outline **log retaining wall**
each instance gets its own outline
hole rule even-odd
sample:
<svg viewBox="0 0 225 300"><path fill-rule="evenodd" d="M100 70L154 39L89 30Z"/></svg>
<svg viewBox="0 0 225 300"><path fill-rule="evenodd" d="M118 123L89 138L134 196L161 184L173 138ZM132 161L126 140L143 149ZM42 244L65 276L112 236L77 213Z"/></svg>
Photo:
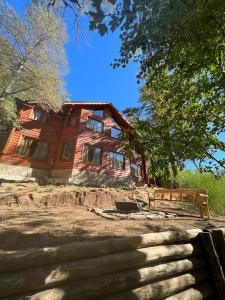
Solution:
<svg viewBox="0 0 225 300"><path fill-rule="evenodd" d="M218 290L213 281L210 266L207 255L202 242L204 233L198 229L183 231L171 231L145 234L138 236L80 243L77 242L57 247L38 249L32 249L16 251L0 251L0 299L16 300L30 300L95 299L168 299L172 300L205 299L210 296L218 300Z"/></svg>

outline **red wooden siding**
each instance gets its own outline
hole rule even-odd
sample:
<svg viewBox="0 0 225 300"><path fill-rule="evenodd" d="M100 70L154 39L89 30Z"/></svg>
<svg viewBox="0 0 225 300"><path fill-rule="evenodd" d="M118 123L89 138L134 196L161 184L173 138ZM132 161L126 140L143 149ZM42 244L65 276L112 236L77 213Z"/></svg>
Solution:
<svg viewBox="0 0 225 300"><path fill-rule="evenodd" d="M111 104L98 104L94 106L90 104L77 104L68 103L63 106L63 110L57 114L51 112L47 123L31 119L32 111L32 107L26 104L20 104L20 108L18 116L18 120L25 130L13 129L9 137L3 152L0 156L0 162L11 164L29 166L33 168L44 169L68 169L73 168L90 171L95 171L104 174L108 174L122 178L130 176L130 162L125 158L125 170L110 167L110 152L117 152L123 154L124 142L110 136L111 128L123 129L130 126L115 109ZM45 161L34 160L17 154L17 149L23 135L28 137L49 143L49 148L48 159ZM83 161L83 152L85 144L102 148L102 165L97 165L87 163ZM104 123L104 131L103 133L87 128L86 124L89 116ZM66 161L61 159L63 144L73 142L73 154L71 161ZM96 116L88 110L93 107L105 109L103 118ZM70 126L69 121L71 116L75 116L77 120L76 126ZM114 121L118 118L118 123Z"/></svg>
<svg viewBox="0 0 225 300"><path fill-rule="evenodd" d="M80 121L79 132L77 139L75 155L74 160L74 167L82 170L95 171L120 177L125 177L129 176L130 170L129 163L127 159L125 162L125 170L115 169L110 167L110 151L116 152L123 153L123 142L111 137L110 132L112 126L119 129L121 128L111 119L111 113L109 109L105 108L105 116L103 119L93 115L88 110L82 109ZM85 144L86 144L102 148L103 153L102 156L102 164L98 165L90 164L83 162L83 150ZM92 117L97 120L104 122L104 132L102 133L93 130L86 127L87 117Z"/></svg>

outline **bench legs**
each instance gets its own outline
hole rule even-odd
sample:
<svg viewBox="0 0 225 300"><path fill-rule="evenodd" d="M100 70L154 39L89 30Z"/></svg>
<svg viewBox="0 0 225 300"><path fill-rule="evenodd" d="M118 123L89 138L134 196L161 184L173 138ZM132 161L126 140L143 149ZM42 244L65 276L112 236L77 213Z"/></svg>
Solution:
<svg viewBox="0 0 225 300"><path fill-rule="evenodd" d="M149 212L151 207L152 207L156 208L156 201L155 197L153 198L152 199L148 193L148 202Z"/></svg>
<svg viewBox="0 0 225 300"><path fill-rule="evenodd" d="M201 202L199 205L200 214L201 218L204 218L205 214L208 218L209 219L211 218L209 210L208 203L207 201L203 201L205 202Z"/></svg>
<svg viewBox="0 0 225 300"><path fill-rule="evenodd" d="M202 207L203 213L207 215L208 219L210 219L211 218L208 205L208 201L204 201L203 203L202 201Z"/></svg>

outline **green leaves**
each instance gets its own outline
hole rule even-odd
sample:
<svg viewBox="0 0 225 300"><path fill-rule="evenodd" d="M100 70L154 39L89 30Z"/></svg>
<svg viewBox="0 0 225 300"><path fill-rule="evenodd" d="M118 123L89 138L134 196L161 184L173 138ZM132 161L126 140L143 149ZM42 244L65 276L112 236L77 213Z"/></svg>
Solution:
<svg viewBox="0 0 225 300"><path fill-rule="evenodd" d="M64 49L64 45L67 39L65 26L61 18L54 13L45 9L41 6L34 4L25 8L25 17L22 19L11 6L0 3L0 10L0 85L0 115L2 122L1 126L11 126L15 120L16 116L15 112L16 108L13 100L16 96L22 100L46 102L49 108L56 110L60 109L61 104L67 97L64 85L63 78L67 71L67 66Z"/></svg>

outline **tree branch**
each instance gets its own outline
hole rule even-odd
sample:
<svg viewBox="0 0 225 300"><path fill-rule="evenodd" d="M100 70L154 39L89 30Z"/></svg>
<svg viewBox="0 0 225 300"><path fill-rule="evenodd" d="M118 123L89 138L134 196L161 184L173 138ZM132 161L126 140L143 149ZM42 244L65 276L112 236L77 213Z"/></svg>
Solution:
<svg viewBox="0 0 225 300"><path fill-rule="evenodd" d="M0 96L0 100L2 100L6 98L6 97L20 92L24 92L27 91L33 87L31 86L26 88L16 90L14 91L9 92L5 94L3 94Z"/></svg>
<svg viewBox="0 0 225 300"><path fill-rule="evenodd" d="M212 155L206 151L205 153L213 160L218 163L218 165L225 169L225 165L223 164Z"/></svg>

